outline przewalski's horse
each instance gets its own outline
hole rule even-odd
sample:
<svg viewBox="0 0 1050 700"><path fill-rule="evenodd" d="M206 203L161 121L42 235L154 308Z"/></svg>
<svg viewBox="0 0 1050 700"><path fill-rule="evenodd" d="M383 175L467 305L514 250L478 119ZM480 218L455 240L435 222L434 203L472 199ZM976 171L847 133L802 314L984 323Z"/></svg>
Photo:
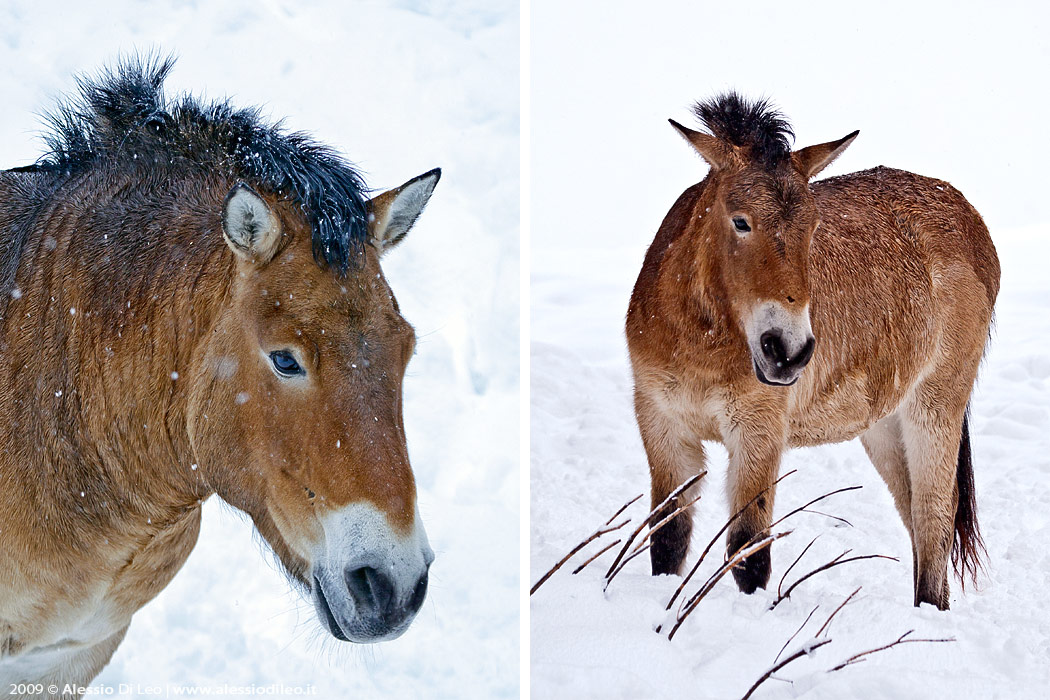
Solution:
<svg viewBox="0 0 1050 700"><path fill-rule="evenodd" d="M712 167L706 179L683 192L666 217L649 249L633 293L626 328L635 384L636 413L650 467L654 508L684 480L704 467L703 439L722 442L729 451L728 487L731 513L756 500L728 530L727 547L731 552L771 526L774 482L784 448L844 441L859 436L875 467L887 483L912 541L915 601L949 608L947 568L950 550L957 574L975 576L982 546L977 525L966 410L989 331L999 284L999 263L987 230L976 210L949 183L883 167L809 184L809 180L839 156L857 135L790 152L790 126L764 102L751 103L732 93L695 106L707 134L671 122ZM654 535L651 556L653 574L680 572L691 535L691 513L684 513ZM733 575L746 594L766 585L770 574L769 549L746 559Z"/></svg>
<svg viewBox="0 0 1050 700"><path fill-rule="evenodd" d="M85 684L102 669L123 637L134 612L164 588L187 558L198 536L202 502L213 493L250 516L293 580L309 594L324 626L341 641L370 642L395 638L405 630L424 601L432 555L418 513L402 418L402 379L416 340L381 272L380 256L406 236L440 178L437 169L368 201L360 175L331 151L302 134L288 134L261 121L256 111L163 96L162 83L173 64L170 60L127 61L97 81L82 81L80 99L54 114L49 154L35 165L0 173L0 349L0 651L0 681Z"/></svg>

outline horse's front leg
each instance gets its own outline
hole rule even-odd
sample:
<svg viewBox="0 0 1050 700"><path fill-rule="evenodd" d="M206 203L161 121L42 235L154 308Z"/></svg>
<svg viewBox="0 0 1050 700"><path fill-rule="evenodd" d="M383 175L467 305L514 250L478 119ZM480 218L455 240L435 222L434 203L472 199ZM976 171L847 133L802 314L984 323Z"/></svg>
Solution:
<svg viewBox="0 0 1050 700"><path fill-rule="evenodd" d="M636 414L650 469L651 485L651 508L656 509L680 486L691 477L704 471L705 457L702 444L679 418L664 411L640 390L636 392ZM689 547L692 530L693 506L687 506L681 513L665 524L651 536L650 558L653 575L680 573ZM690 502L700 490L698 483L682 493L656 512L649 524L654 526L676 510Z"/></svg>
<svg viewBox="0 0 1050 700"><path fill-rule="evenodd" d="M731 515L743 510L742 514L731 524L727 534L727 552L730 557L753 540L759 539L768 532L771 522L775 492L774 483L777 477L784 441L782 422L779 418L770 416L768 420L741 424L730 435L726 443L729 452L728 489ZM771 573L771 552L769 546L746 558L732 570L739 589L748 594L766 586Z"/></svg>

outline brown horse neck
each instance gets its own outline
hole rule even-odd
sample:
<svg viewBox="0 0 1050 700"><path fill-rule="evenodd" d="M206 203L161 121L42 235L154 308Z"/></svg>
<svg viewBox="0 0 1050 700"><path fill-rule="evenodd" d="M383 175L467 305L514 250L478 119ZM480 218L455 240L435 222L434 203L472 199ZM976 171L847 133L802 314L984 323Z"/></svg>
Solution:
<svg viewBox="0 0 1050 700"><path fill-rule="evenodd" d="M664 221L657 239L664 246L656 282L657 296L667 308L670 318L693 329L703 330L711 342L722 333L707 334L707 330L723 331L730 327L732 322L723 270L724 256L713 248L721 244L718 235L708 224L715 216L717 184L710 174L705 180L686 191Z"/></svg>
<svg viewBox="0 0 1050 700"><path fill-rule="evenodd" d="M12 400L4 402L4 419L14 427L1 471L24 486L17 491L41 507L26 509L25 516L50 529L74 528L61 517L68 513L104 529L104 521L134 521L153 526L177 520L212 492L197 466L187 434L185 378L197 350L229 292L233 266L218 231L194 204L130 191L127 181L99 190L83 180L63 187L40 217L26 241L0 333L8 355L22 361L5 363L0 372Z"/></svg>

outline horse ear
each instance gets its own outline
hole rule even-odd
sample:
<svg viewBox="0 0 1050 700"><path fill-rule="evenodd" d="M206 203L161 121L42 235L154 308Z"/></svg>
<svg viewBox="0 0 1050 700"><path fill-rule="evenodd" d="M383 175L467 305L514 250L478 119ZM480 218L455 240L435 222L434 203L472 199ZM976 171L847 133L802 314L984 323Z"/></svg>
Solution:
<svg viewBox="0 0 1050 700"><path fill-rule="evenodd" d="M727 165L732 157L732 151L720 140L712 135L690 129L678 123L672 119L667 120L691 146L710 164L713 169L720 169Z"/></svg>
<svg viewBox="0 0 1050 700"><path fill-rule="evenodd" d="M276 251L281 237L281 229L278 219L263 198L245 183L239 183L230 190L225 200L222 218L223 235L229 247L241 258L263 265L271 260Z"/></svg>
<svg viewBox="0 0 1050 700"><path fill-rule="evenodd" d="M377 248L381 255L401 242L421 214L441 176L441 169L437 168L414 178L400 186L376 196L368 202L369 228L370 243Z"/></svg>
<svg viewBox="0 0 1050 700"><path fill-rule="evenodd" d="M792 156L800 172L808 179L812 178L829 165L846 149L859 134L859 129L839 140L807 147L793 153Z"/></svg>

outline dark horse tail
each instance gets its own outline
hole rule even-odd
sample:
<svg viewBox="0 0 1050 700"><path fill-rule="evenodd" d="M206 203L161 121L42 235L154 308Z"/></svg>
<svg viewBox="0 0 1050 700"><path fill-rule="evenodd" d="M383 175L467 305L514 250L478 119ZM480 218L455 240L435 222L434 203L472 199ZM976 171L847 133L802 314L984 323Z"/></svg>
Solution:
<svg viewBox="0 0 1050 700"><path fill-rule="evenodd" d="M977 574L982 567L981 556L987 554L978 526L969 427L969 408L967 407L963 422L957 464L957 478L958 500L954 523L954 539L951 554L951 560L955 573L962 583L968 578L976 585Z"/></svg>

